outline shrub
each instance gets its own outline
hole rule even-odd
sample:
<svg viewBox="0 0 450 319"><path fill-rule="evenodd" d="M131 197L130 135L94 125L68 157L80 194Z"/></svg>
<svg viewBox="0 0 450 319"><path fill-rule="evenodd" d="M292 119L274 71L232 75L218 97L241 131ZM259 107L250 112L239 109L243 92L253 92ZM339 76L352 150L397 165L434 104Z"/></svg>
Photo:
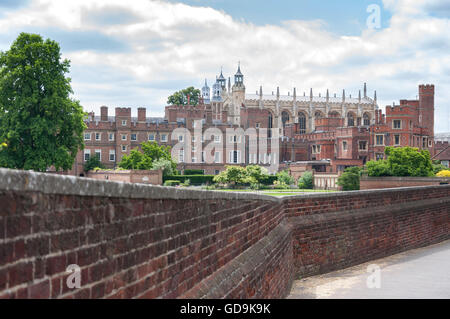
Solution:
<svg viewBox="0 0 450 319"><path fill-rule="evenodd" d="M346 191L359 190L360 188L360 176L361 168L357 167L351 167L346 169L342 175L338 178L338 180L337 184L341 186L342 186L343 190Z"/></svg>
<svg viewBox="0 0 450 319"><path fill-rule="evenodd" d="M436 174L444 170L448 170L448 168L440 163L440 161L433 161L432 168L433 166L433 173Z"/></svg>
<svg viewBox="0 0 450 319"><path fill-rule="evenodd" d="M294 178L290 175L288 170L285 170L278 173L277 174L277 180L279 183L280 184L284 184L288 186L295 184L295 182Z"/></svg>
<svg viewBox="0 0 450 319"><path fill-rule="evenodd" d="M298 181L298 185L299 189L312 189L314 188L314 184L313 173L309 171L307 171L300 177Z"/></svg>
<svg viewBox="0 0 450 319"><path fill-rule="evenodd" d="M84 171L87 172L98 168L103 169L105 168L97 156L93 156L89 158L89 159L84 165Z"/></svg>
<svg viewBox="0 0 450 319"><path fill-rule="evenodd" d="M450 170L448 169L444 170L443 170L436 174L437 177L450 177Z"/></svg>
<svg viewBox="0 0 450 319"><path fill-rule="evenodd" d="M176 186L180 185L180 181L176 180L167 180L164 182L164 186Z"/></svg>

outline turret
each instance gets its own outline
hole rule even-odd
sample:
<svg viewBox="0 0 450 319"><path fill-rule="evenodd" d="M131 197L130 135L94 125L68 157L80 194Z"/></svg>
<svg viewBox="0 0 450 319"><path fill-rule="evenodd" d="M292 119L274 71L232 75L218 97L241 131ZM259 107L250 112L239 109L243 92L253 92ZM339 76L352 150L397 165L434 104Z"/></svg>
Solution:
<svg viewBox="0 0 450 319"><path fill-rule="evenodd" d="M205 83L203 88L202 89L202 97L205 105L210 103L210 89L208 85L207 86L207 81L205 78Z"/></svg>

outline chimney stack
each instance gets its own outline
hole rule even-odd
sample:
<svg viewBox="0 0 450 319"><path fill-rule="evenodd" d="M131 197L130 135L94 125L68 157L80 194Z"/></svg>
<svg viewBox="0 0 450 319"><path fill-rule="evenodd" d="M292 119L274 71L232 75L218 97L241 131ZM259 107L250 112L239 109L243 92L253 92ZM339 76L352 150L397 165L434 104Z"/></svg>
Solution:
<svg viewBox="0 0 450 319"><path fill-rule="evenodd" d="M101 109L101 121L105 122L108 121L108 107L106 106L102 106Z"/></svg>
<svg viewBox="0 0 450 319"><path fill-rule="evenodd" d="M138 122L145 122L146 120L146 108L138 108Z"/></svg>

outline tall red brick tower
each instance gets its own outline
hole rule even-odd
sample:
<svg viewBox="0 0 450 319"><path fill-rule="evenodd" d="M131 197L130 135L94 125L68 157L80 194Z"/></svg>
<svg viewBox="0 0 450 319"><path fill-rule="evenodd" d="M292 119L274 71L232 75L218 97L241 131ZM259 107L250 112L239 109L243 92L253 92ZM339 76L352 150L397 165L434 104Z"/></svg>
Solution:
<svg viewBox="0 0 450 319"><path fill-rule="evenodd" d="M434 99L435 89L434 85L430 85L419 85L419 125L425 129L427 135L434 138Z"/></svg>

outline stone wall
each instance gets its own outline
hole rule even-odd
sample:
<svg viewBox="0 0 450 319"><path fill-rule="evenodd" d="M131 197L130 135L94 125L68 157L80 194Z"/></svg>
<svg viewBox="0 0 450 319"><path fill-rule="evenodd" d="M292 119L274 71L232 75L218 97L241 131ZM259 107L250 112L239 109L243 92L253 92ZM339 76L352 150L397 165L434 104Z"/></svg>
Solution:
<svg viewBox="0 0 450 319"><path fill-rule="evenodd" d="M282 199L259 195L174 189L155 186L84 179L73 177L0 169L0 276L0 298L281 298L286 296L296 275L306 276L344 267L409 249L426 245L450 238L450 186L444 186L312 195ZM65 268L76 263L81 269L81 289L69 289L65 283L69 275Z"/></svg>

